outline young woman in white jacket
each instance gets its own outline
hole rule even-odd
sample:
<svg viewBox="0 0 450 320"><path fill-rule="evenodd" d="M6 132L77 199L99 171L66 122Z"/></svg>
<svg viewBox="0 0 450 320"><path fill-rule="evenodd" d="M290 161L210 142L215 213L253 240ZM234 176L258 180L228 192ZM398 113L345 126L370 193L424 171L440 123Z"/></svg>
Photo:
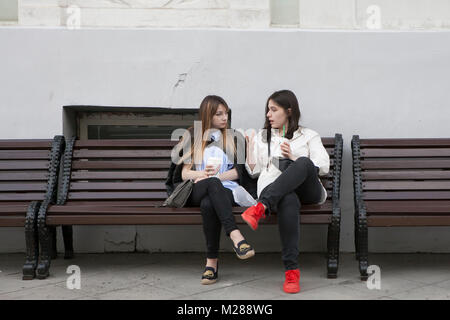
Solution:
<svg viewBox="0 0 450 320"><path fill-rule="evenodd" d="M285 269L285 280L283 288L286 293L295 293L300 291L300 272L298 264L299 218L301 204L322 204L326 201L327 193L320 180L318 175L326 175L329 171L330 161L329 156L322 143L320 135L314 130L299 126L300 114L298 101L294 93L288 90L274 92L268 99L266 106L266 119L264 129L260 131L256 137L254 133L250 136L246 136L247 142L247 157L245 166L251 177L258 178L257 185L258 203L245 211L242 215L243 220L255 231L259 220L272 212L276 211L282 246L282 258Z"/></svg>

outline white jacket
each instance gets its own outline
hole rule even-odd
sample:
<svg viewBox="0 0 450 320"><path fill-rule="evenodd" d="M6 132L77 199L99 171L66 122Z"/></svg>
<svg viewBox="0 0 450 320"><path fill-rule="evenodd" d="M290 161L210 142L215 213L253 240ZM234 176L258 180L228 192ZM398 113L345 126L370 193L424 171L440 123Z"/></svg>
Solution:
<svg viewBox="0 0 450 320"><path fill-rule="evenodd" d="M278 134L278 130L272 129L271 144L271 156L269 160L268 155L268 149L267 142L263 142L262 137L263 130L259 131L255 139L254 147L254 151L256 162L255 166L252 171L246 161L245 166L249 174L253 178L258 177L257 186L257 195L259 197L263 189L281 175L281 171L270 161L274 157L283 157L280 146L283 141L288 141L293 155L296 158L303 156L309 157L315 166L319 167L319 175L325 175L329 173L330 161L329 156L325 148L322 143L320 135L315 131L311 129L303 127L294 132L292 139L283 138ZM322 198L319 204L323 204L326 200L327 196L326 190L319 179L323 189ZM268 167L266 165L270 163Z"/></svg>

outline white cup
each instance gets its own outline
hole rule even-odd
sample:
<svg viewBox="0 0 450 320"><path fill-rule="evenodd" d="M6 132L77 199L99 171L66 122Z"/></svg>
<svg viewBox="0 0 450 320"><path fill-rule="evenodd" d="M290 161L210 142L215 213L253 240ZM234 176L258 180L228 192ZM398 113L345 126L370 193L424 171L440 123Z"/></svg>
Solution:
<svg viewBox="0 0 450 320"><path fill-rule="evenodd" d="M281 146L282 144L286 142L286 143L290 144L290 143L289 139L282 137L281 137L279 141L281 142L279 142L280 148L280 156L277 158L284 158L283 154L282 156Z"/></svg>
<svg viewBox="0 0 450 320"><path fill-rule="evenodd" d="M222 158L214 157L209 157L207 160L207 166L214 166L217 170L217 167L222 165ZM217 176L218 175L220 170L219 170L216 175L213 176Z"/></svg>
<svg viewBox="0 0 450 320"><path fill-rule="evenodd" d="M216 157L209 157L207 160L207 165L211 165L215 166L223 164L222 163L222 158Z"/></svg>

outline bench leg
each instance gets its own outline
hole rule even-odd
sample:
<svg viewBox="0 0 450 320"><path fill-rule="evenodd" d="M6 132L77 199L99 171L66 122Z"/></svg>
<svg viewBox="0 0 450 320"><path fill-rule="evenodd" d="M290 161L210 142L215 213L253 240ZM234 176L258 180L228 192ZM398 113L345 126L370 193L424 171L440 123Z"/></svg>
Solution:
<svg viewBox="0 0 450 320"><path fill-rule="evenodd" d="M357 231L358 243L358 247L359 255L358 253L359 263L359 269L362 281L366 281L368 277L367 270L369 262L368 261L368 236L367 219L364 214L364 216L359 218Z"/></svg>
<svg viewBox="0 0 450 320"><path fill-rule="evenodd" d="M340 208L334 209L338 211L336 214L333 214L332 221L328 228L328 239L327 244L328 248L327 267L327 278L337 278L337 274L339 261L339 250L340 230Z"/></svg>
<svg viewBox="0 0 450 320"><path fill-rule="evenodd" d="M39 241L41 248L39 258L39 262L36 271L36 275L38 279L46 279L49 275L49 271L51 259L52 241L51 230L46 224L46 214L48 205L48 202L44 201L39 211L38 215L38 219L37 223L39 235Z"/></svg>
<svg viewBox="0 0 450 320"><path fill-rule="evenodd" d="M38 259L39 253L39 247L38 238L37 223L36 219L40 206L40 202L34 200L29 206L27 211L25 223L25 229L26 251L26 260L23 266L23 280L31 280L35 278Z"/></svg>
<svg viewBox="0 0 450 320"><path fill-rule="evenodd" d="M56 226L49 226L48 229L49 229L51 244L51 259L56 259L57 257L57 231Z"/></svg>
<svg viewBox="0 0 450 320"><path fill-rule="evenodd" d="M65 252L64 259L72 259L74 255L73 244L73 230L71 225L63 225L62 228L64 242Z"/></svg>
<svg viewBox="0 0 450 320"><path fill-rule="evenodd" d="M359 260L359 242L358 240L359 236L358 229L359 231L358 215L355 215L354 224L354 234L355 252L355 258L358 262Z"/></svg>

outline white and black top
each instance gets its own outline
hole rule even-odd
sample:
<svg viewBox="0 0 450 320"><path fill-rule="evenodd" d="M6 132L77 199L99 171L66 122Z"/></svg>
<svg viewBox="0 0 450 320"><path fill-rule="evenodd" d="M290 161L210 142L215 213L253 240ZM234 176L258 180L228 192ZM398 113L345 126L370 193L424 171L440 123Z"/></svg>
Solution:
<svg viewBox="0 0 450 320"><path fill-rule="evenodd" d="M263 142L262 131L259 132L255 139L254 147L253 151L255 155L256 163L252 171L246 162L245 165L247 171L252 178L258 178L257 185L257 195L259 197L263 189L281 175L281 171L272 163L272 159L276 157L283 157L280 145L285 141L289 142L292 154L296 158L303 156L309 157L315 166L319 168L319 175L324 175L328 174L330 166L330 161L328 153L322 143L320 135L315 131L311 129L303 127L299 127L294 133L291 139L282 138L278 133L278 130L272 129L271 144L270 146L271 154L269 159L267 142ZM326 201L327 193L322 184L323 191L321 200L318 204L322 204Z"/></svg>

